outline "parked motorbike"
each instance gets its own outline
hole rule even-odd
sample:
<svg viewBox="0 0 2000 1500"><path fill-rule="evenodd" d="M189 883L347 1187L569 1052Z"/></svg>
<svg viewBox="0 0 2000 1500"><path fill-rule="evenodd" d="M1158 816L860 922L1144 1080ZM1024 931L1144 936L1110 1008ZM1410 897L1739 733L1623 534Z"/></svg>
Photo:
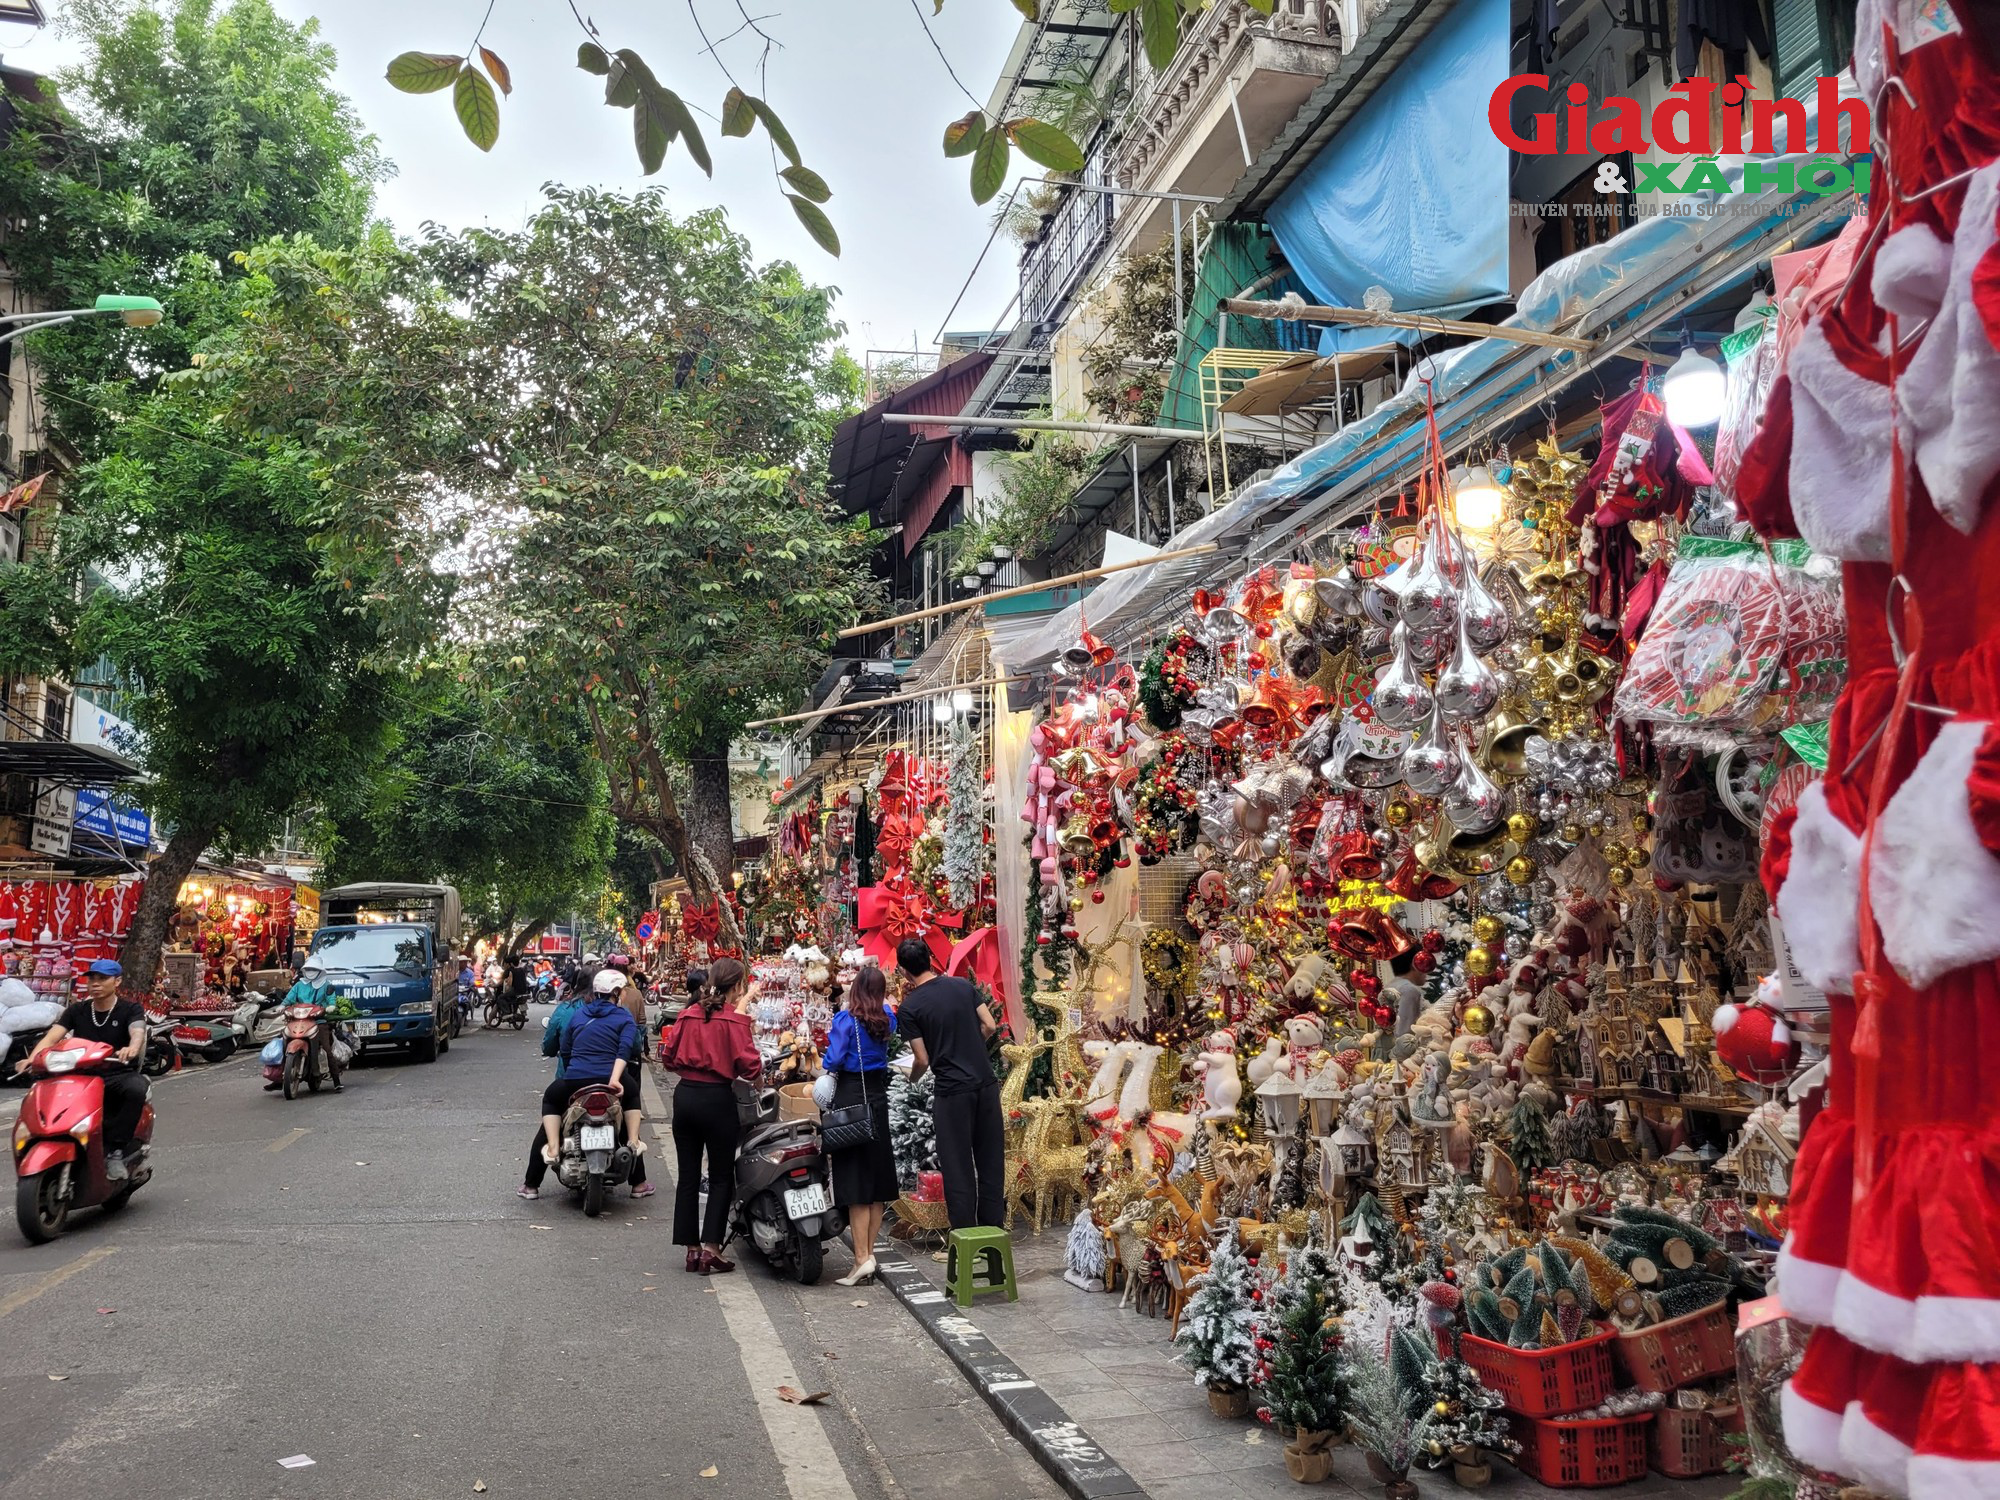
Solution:
<svg viewBox="0 0 2000 1500"><path fill-rule="evenodd" d="M149 1014L146 1023L147 1041L140 1068L147 1079L156 1078L179 1069L183 1060L180 1046L175 1036L176 1024L170 1017Z"/></svg>
<svg viewBox="0 0 2000 1500"><path fill-rule="evenodd" d="M301 1082L312 1094L320 1091L323 1065L335 1092L342 1090L340 1061L335 1048L334 1026L324 1006L300 1003L285 1006L285 1040L281 1079L283 1096L288 1100L296 1100Z"/></svg>
<svg viewBox="0 0 2000 1500"><path fill-rule="evenodd" d="M13 1152L17 1178L16 1204L18 1225L31 1244L45 1243L63 1233L72 1210L101 1205L107 1213L122 1207L151 1176L149 1161L155 1113L150 1100L141 1111L132 1145L125 1154L127 1178L114 1184L105 1175L103 1128L105 1100L103 1074L115 1068L115 1049L105 1043L71 1037L30 1064L31 1082L13 1132Z"/></svg>
<svg viewBox="0 0 2000 1500"><path fill-rule="evenodd" d="M817 1120L778 1121L778 1095L775 1089L761 1091L737 1153L735 1197L731 1207L731 1238L745 1234L779 1273L790 1272L801 1285L817 1283L823 1266L823 1242L838 1236L845 1226L845 1213L832 1203L830 1165L821 1145Z"/></svg>
<svg viewBox="0 0 2000 1500"><path fill-rule="evenodd" d="M629 1180L636 1155L623 1139L621 1090L598 1084L575 1093L567 1107L560 1133L561 1151L555 1168L557 1179L566 1187L582 1193L584 1213L593 1218L600 1215L609 1190Z"/></svg>

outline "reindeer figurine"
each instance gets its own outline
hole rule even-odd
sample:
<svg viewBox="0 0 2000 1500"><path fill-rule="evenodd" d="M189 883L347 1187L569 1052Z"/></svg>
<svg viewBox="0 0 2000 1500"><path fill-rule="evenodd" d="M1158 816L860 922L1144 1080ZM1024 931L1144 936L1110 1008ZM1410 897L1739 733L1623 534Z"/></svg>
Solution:
<svg viewBox="0 0 2000 1500"><path fill-rule="evenodd" d="M1145 1200L1136 1200L1124 1208L1105 1232L1111 1243L1115 1260L1123 1277L1123 1289L1118 1306L1121 1311L1133 1301L1144 1274L1149 1227Z"/></svg>
<svg viewBox="0 0 2000 1500"><path fill-rule="evenodd" d="M1080 1105L1074 1100L1030 1100L1033 1113L1023 1145L1022 1159L1027 1182L1033 1189L1032 1230L1038 1235L1046 1224L1060 1218L1064 1205L1071 1199L1084 1201L1091 1160L1091 1147L1073 1142ZM1064 1139L1056 1138L1059 1125Z"/></svg>

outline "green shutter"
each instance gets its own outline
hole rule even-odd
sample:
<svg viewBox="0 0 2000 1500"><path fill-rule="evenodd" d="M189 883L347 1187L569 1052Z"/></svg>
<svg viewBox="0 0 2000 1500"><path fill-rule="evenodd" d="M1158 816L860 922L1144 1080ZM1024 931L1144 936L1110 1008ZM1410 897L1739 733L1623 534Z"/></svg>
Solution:
<svg viewBox="0 0 2000 1500"><path fill-rule="evenodd" d="M1261 226L1226 222L1216 226L1204 251L1162 405L1158 425L1200 430L1203 423L1197 370L1203 357L1216 346L1218 303L1234 296L1268 272L1277 262L1277 245ZM1277 324L1251 319L1231 319L1230 342L1233 347L1277 348ZM1261 298L1277 298L1283 288L1274 286L1257 293Z"/></svg>
<svg viewBox="0 0 2000 1500"><path fill-rule="evenodd" d="M1779 95L1809 101L1813 98L1818 77L1839 71L1843 61L1832 57L1830 16L1827 0L1773 0L1773 43L1776 53L1776 82Z"/></svg>

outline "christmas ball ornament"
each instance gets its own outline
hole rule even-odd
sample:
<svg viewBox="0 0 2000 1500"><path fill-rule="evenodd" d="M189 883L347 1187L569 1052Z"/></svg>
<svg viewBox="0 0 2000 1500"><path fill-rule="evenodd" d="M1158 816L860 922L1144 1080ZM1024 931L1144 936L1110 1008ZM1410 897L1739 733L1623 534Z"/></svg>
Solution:
<svg viewBox="0 0 2000 1500"><path fill-rule="evenodd" d="M1505 877L1512 885L1523 886L1529 884L1535 877L1536 869L1534 861L1525 855L1517 855L1508 861L1504 870Z"/></svg>
<svg viewBox="0 0 2000 1500"><path fill-rule="evenodd" d="M1497 962L1495 955L1491 950L1481 946L1475 946L1467 950L1464 959L1464 965L1468 974L1481 977L1490 975L1494 972Z"/></svg>
<svg viewBox="0 0 2000 1500"><path fill-rule="evenodd" d="M1510 840L1517 844L1526 844L1534 835L1538 826L1536 817L1532 813L1520 812L1510 816L1507 821L1507 833Z"/></svg>
<svg viewBox="0 0 2000 1500"><path fill-rule="evenodd" d="M1101 889L1092 889L1090 896L1092 904L1101 904L1105 899L1105 892Z"/></svg>
<svg viewBox="0 0 2000 1500"><path fill-rule="evenodd" d="M1643 871L1651 865L1651 851L1641 847L1635 847L1628 850L1627 864L1635 872Z"/></svg>
<svg viewBox="0 0 2000 1500"><path fill-rule="evenodd" d="M1601 844L1601 851L1608 863L1617 865L1626 863L1628 851L1627 846L1617 839L1608 839Z"/></svg>
<svg viewBox="0 0 2000 1500"><path fill-rule="evenodd" d="M1652 815L1645 811L1638 811L1631 816L1631 826L1635 833L1643 834L1651 830L1653 823Z"/></svg>
<svg viewBox="0 0 2000 1500"><path fill-rule="evenodd" d="M1483 1004L1475 1003L1467 1006L1462 1018L1464 1029L1473 1036L1485 1036L1490 1032L1494 1019L1492 1011Z"/></svg>
<svg viewBox="0 0 2000 1500"><path fill-rule="evenodd" d="M1407 801L1397 799L1389 802L1383 809L1383 816L1385 823L1392 827L1404 827L1412 821L1413 809Z"/></svg>
<svg viewBox="0 0 2000 1500"><path fill-rule="evenodd" d="M1411 959L1412 969L1421 974L1428 974L1434 970L1436 963L1436 958L1432 953L1420 950Z"/></svg>
<svg viewBox="0 0 2000 1500"><path fill-rule="evenodd" d="M1504 934L1504 925L1498 917L1488 913L1476 917L1471 925L1474 938L1480 944L1489 945L1501 939Z"/></svg>
<svg viewBox="0 0 2000 1500"><path fill-rule="evenodd" d="M1759 986L1757 999L1748 1005L1724 1004L1717 1008L1712 1019L1716 1054L1737 1075L1766 1086L1780 1084L1789 1076L1799 1050L1789 1028L1775 1007L1778 990L1774 980L1768 977Z"/></svg>
<svg viewBox="0 0 2000 1500"><path fill-rule="evenodd" d="M1561 842L1573 844L1581 841L1584 832L1578 823L1572 821L1563 823L1559 829L1557 835Z"/></svg>
<svg viewBox="0 0 2000 1500"><path fill-rule="evenodd" d="M1632 876L1630 868L1624 865L1612 865L1607 872L1607 878L1614 887L1624 887L1630 884Z"/></svg>

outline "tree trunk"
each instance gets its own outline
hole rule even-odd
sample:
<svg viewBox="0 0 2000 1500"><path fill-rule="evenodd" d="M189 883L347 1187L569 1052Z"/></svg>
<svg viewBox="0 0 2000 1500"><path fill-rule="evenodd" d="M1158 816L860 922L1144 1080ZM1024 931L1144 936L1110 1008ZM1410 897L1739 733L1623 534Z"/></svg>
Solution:
<svg viewBox="0 0 2000 1500"><path fill-rule="evenodd" d="M734 864L733 814L727 745L718 753L698 753L690 761L691 780L687 805L687 838L692 851L706 858L723 892L731 889ZM709 872L696 861L689 877L698 888L706 885Z"/></svg>
<svg viewBox="0 0 2000 1500"><path fill-rule="evenodd" d="M544 916L532 921L515 935L508 948L508 958L510 964L524 952L529 943L539 936L548 925L551 918Z"/></svg>
<svg viewBox="0 0 2000 1500"><path fill-rule="evenodd" d="M149 865L130 931L120 950L125 992L134 996L151 994L179 889L219 830L215 822L178 827L160 856Z"/></svg>

